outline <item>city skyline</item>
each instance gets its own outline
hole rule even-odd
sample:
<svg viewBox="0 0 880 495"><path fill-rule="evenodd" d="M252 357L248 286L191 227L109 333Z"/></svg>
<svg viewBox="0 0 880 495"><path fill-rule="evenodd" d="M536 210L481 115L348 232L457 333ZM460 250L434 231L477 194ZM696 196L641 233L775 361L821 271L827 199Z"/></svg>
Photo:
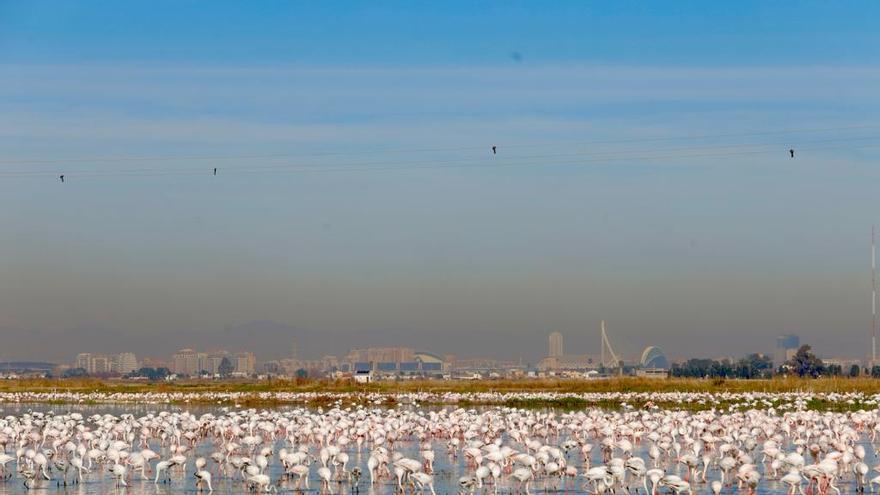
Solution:
<svg viewBox="0 0 880 495"><path fill-rule="evenodd" d="M0 350L0 360L70 360L71 350L163 356L183 347L244 349L275 359L290 351L293 337L308 355L339 354L338 343L386 346L398 342L443 353L536 361L544 357L548 330L563 332L567 349L591 349L598 320L613 322L615 349L636 356L648 341L686 356L705 356L720 347L736 355L772 350L774 336L794 332L828 354L864 358L871 331L869 233L880 217L876 202L880 56L875 20L880 5L870 2L738 2L734 13L726 3L691 2L679 9L624 3L449 2L417 8L406 2L272 4L260 9L222 0L206 8L163 1L112 8L90 0L62 6L54 2L12 0L0 6L0 116L0 198L0 261L0 339L16 344Z"/></svg>
<svg viewBox="0 0 880 495"><path fill-rule="evenodd" d="M463 380L493 378L598 378L622 375L650 378L683 377L704 377L711 373L738 378L753 378L791 372L795 355L804 352L819 359L821 372L836 376L878 375L880 368L867 359L829 355L801 346L799 336L791 334L777 335L773 352L756 352L741 356L723 355L669 358L661 347L649 344L636 356L623 356L613 365L605 364L599 355L578 349L565 353L560 332L550 332L547 356L535 363L520 360L435 354L427 350L408 347L379 347L351 348L346 354L300 357L298 341L292 341L291 354L283 359L265 360L243 350L182 348L167 357L138 357L129 351L113 355L84 352L77 354L71 363L20 362L0 364L0 377L13 377L50 375L68 377L88 376L114 379L141 380L214 379L325 378L344 380L456 379Z"/></svg>
<svg viewBox="0 0 880 495"><path fill-rule="evenodd" d="M179 338L172 340L164 339L163 347L151 349L113 343L112 335L100 336L89 349L74 347L79 352L105 356L111 356L131 352L143 357L163 359L161 356L170 356L181 349L191 348L204 349L233 349L237 352L253 353L260 362L291 358L295 354L304 360L318 360L324 356L341 356L356 348L390 347L405 341L416 350L436 352L443 355L455 355L465 359L489 358L503 360L517 360L534 364L545 358L565 356L571 348L570 357L595 356L598 360L601 350L599 328L582 331L537 333L513 354L494 352L488 347L488 352L480 352L480 346L473 346L468 350L456 352L457 347L445 345L420 345L407 338L407 332L389 332L383 340L372 340L366 336L348 341L356 346L322 345L303 348L303 342L315 337L291 327L273 322L261 321L226 329L219 338L193 338L190 344L181 346ZM693 353L679 351L669 355L670 359L682 361L692 358L720 358L759 353L773 357L774 362L779 361L780 339L793 336L789 334L769 334L767 338L751 343L742 351ZM642 340L625 339L625 345L617 352L629 362L636 362L646 346L658 345L664 349L668 347L664 342L646 338ZM0 353L0 362L29 361L64 363L71 360L72 356L66 348L52 357L18 355L8 351ZM813 350L824 356L842 356L866 361L870 356L835 352L832 347L810 340ZM616 332L608 335L617 350L621 340ZM563 352L558 356L554 356L552 350L555 345ZM323 342L324 334L316 336ZM800 335L794 335L796 343Z"/></svg>
<svg viewBox="0 0 880 495"><path fill-rule="evenodd" d="M419 495L623 495L683 495L865 495L880 483L880 358L877 354L877 229L880 224L880 3L876 0L767 0L647 2L643 0L329 0L146 0L0 0L0 418L0 495L172 494Z"/></svg>
<svg viewBox="0 0 880 495"><path fill-rule="evenodd" d="M178 349L167 359L155 356L143 357L140 362L133 353L127 352L111 355L88 352L79 352L70 366L60 363L61 369L80 369L89 374L96 375L109 374L124 375L141 368L165 368L182 376L213 375L221 374L222 361L228 358L233 377L249 377L255 374L266 373L293 376L300 369L323 372L339 371L352 372L359 367L366 367L378 372L403 372L440 371L440 368L423 368L421 364L414 366L416 362L443 363L442 371L454 368L471 367L526 370L531 369L543 371L583 369L600 370L603 366L599 355L592 349L579 349L569 353L564 353L563 336L560 332L550 332L546 356L535 363L519 360L488 358L484 356L437 355L428 350L409 347L379 347L351 348L347 353L327 354L320 356L300 356L299 341L293 338L289 356L278 359L266 359L246 350L231 351L220 348L197 350L189 348ZM683 364L691 360L737 361L738 357L729 354L705 356L678 356L670 360L661 347L648 343L636 356L624 356L622 362L629 368L668 369L670 363ZM773 353L757 351L748 354L764 357L777 368L792 358L801 346L799 335L783 334L776 337ZM842 370L859 363L868 368L872 367L871 360L844 356L831 356L817 352L828 363L841 365ZM390 369L385 364L397 363Z"/></svg>

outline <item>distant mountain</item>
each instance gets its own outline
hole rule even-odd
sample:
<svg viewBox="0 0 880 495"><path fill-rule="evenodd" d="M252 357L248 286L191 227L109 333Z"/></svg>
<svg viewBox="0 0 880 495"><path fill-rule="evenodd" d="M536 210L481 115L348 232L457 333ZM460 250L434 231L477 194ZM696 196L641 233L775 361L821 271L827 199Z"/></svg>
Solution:
<svg viewBox="0 0 880 495"><path fill-rule="evenodd" d="M216 331L174 330L158 330L145 334L107 328L99 325L82 325L62 331L53 331L5 327L0 329L0 334L5 342L15 343L0 350L0 360L33 361L49 360L67 363L71 362L77 353L86 352L111 354L122 352L133 352L140 358L148 356L169 357L176 350L187 347L202 350L213 348L223 348L232 351L243 350L252 351L261 359L276 359L290 356L294 337L298 340L298 347L308 353L309 334L292 326L272 321L254 321L236 325L232 325Z"/></svg>
<svg viewBox="0 0 880 495"><path fill-rule="evenodd" d="M16 372L33 371L52 371L57 365L53 363L32 361L21 361L19 362L0 362L0 372L5 372L12 371Z"/></svg>
<svg viewBox="0 0 880 495"><path fill-rule="evenodd" d="M52 361L60 363L71 363L77 353L86 352L109 354L133 351L139 358L148 357L169 358L179 348L192 348L201 351L218 348L234 351L253 351L260 361L290 357L295 339L301 357L316 358L329 354L344 356L351 348L404 346L442 354L455 354L461 357L491 357L511 359L542 357L546 351L546 334L538 332L524 335L496 331L461 329L442 329L431 332L415 332L406 328L323 331L307 330L291 325L269 320L256 320L227 326L219 330L159 329L149 332L134 332L91 324L79 325L73 328L57 331L1 327L0 334L4 341L15 343L0 349L0 360L13 361ZM523 352L511 354L511 349L519 349ZM593 349L582 349L585 354Z"/></svg>

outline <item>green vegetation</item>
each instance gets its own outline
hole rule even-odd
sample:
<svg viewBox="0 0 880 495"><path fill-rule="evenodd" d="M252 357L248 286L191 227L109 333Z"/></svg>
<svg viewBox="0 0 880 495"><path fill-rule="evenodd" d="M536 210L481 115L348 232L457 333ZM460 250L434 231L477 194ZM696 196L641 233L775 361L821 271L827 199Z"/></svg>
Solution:
<svg viewBox="0 0 880 495"><path fill-rule="evenodd" d="M223 357L218 367L219 375L223 378L229 378L235 369L234 365L228 357Z"/></svg>
<svg viewBox="0 0 880 495"><path fill-rule="evenodd" d="M167 368L162 367L156 368L143 367L136 371L135 371L128 375L128 378L145 378L152 381L162 380L171 374Z"/></svg>
<svg viewBox="0 0 880 495"><path fill-rule="evenodd" d="M690 359L682 364L675 364L670 371L670 376L684 378L734 378L745 379L768 378L772 375L773 369L771 359L759 354L751 354L735 362L725 359L720 361L708 359Z"/></svg>
<svg viewBox="0 0 880 495"><path fill-rule="evenodd" d="M281 391L292 392L364 392L394 393L417 392L452 392L467 393L490 392L555 392L566 393L617 392L814 392L860 392L868 394L880 393L880 379L868 377L822 377L814 379L791 376L781 376L768 379L712 379L680 378L658 379L631 377L587 380L569 379L476 380L456 381L423 380L403 381L380 381L367 384L356 384L350 380L293 379L251 380L202 380L154 381L104 380L89 378L12 380L0 381L0 392L90 392L113 393L165 392L197 393L202 392L232 392L251 393Z"/></svg>
<svg viewBox="0 0 880 495"><path fill-rule="evenodd" d="M826 368L821 360L813 354L809 345L803 345L798 350L794 356L782 366L800 377L809 377L816 378L826 372ZM840 366L831 366L827 371L827 374L835 376L841 375L841 371Z"/></svg>

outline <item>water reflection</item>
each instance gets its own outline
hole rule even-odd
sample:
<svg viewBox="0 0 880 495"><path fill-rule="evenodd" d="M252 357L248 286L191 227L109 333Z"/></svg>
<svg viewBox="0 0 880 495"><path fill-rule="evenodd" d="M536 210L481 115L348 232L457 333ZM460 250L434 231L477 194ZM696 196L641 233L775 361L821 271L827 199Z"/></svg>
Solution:
<svg viewBox="0 0 880 495"><path fill-rule="evenodd" d="M389 455L423 461L427 447L434 456L432 482L437 495L460 493L507 494L521 491L582 494L606 490L601 482L588 485L587 468L603 464L602 439L611 439L614 456L643 458L649 470L656 454L648 449L664 440L648 439L647 428L653 428L673 440L659 461L664 472L690 481L692 492L710 493L709 483L693 480L682 455L708 430L701 416L699 430L687 431L688 413L681 413L664 427L661 416L639 424L635 415L629 421L619 420L620 428L613 432L598 426L609 415L597 414L593 430L584 423L585 433L579 439L572 436L571 429L556 426L563 414L555 411L516 413L496 408L475 408L497 414L480 416L475 413L470 416L476 424L461 424L453 439L432 437L428 428L413 428L412 423L425 419L430 411L449 413L456 408L404 408L410 414L398 415L382 409L384 432L367 438L360 447L353 439L339 450L348 456L345 468L331 466L330 483L323 483L319 472L321 447L334 444L344 430L351 432L356 426L347 413L337 412L324 424L316 424L311 440L298 444L308 446L309 459L313 461L302 480L285 469L278 457L283 450L297 450L286 437L283 423L276 424L277 440L270 445L245 446L245 437L259 436L261 416L241 423L244 432L226 424L230 432L236 431L239 455L250 460L264 447L272 449L263 473L272 481L268 487L271 492L343 495L388 495L400 492L393 464L377 484L370 484L370 449L379 444L389 449ZM12 475L0 483L0 494L22 493L88 495L110 493L126 495L166 495L206 491L206 485L197 488L195 458L202 457L208 461L202 469L210 473L213 493L222 495L255 490L242 479L242 468L233 467L229 450L221 463L212 459L229 444L231 432L223 439L212 437L207 426L186 457L185 466L173 466L156 482L157 462L174 457L168 438L181 434L172 420L166 430L117 432L132 453L146 447L159 455L142 471L130 466L119 487L108 462L90 462L91 468L80 483L72 466L64 476L50 459L48 480L38 474L29 490L14 460L7 463ZM865 463L877 463L866 429L856 433L857 441L848 441L843 432L856 431L849 415L834 416L828 423L816 426L798 423L784 435L778 450L783 453L801 449L810 464L809 443L821 444L821 457L842 449L839 458L847 455L848 471L837 474L832 484L847 492L856 492L853 455L858 444L866 448ZM719 479L722 456L738 451L737 468L751 460L761 477L754 490L760 494L783 494L789 488L779 481L787 466L774 466L772 457L763 461L762 443L770 437L764 432L740 428L751 421L740 416L738 426L726 432L716 430L708 466L708 480ZM140 416L189 412L198 417L206 413L222 418L230 409L225 407L164 405L79 405L17 404L0 408L0 417L13 416L19 418L34 412L59 416L77 412L87 418L93 415ZM489 466L489 451L467 443L485 441L510 446L539 458L550 449L569 449L558 459L549 454L524 484L514 474L521 464L500 462L501 474L495 483L491 473L474 481L475 465ZM629 453L616 442L626 437L626 428L646 428L634 440ZM409 481L402 484L405 493L431 493L431 485ZM629 490L618 484L614 490L644 494L643 481L634 479L629 472ZM276 408L295 422L304 409L291 406ZM5 453L21 458L20 443L9 442ZM735 485L721 489L726 494L747 493L748 485L739 488ZM581 449L585 441L595 445L584 460ZM64 452L65 446L41 444L42 449ZM363 473L359 481L353 482L349 473L356 469ZM410 433L396 438L394 425ZM804 480L808 495L818 495L819 487L809 488ZM566 466L575 468L577 476L565 472ZM86 418L86 424L93 429L97 426ZM140 444L141 435L147 435L145 444ZM546 474L558 468L558 476ZM757 435L752 442L747 440L749 434ZM413 432L422 432L422 440ZM493 430L501 433L493 438Z"/></svg>

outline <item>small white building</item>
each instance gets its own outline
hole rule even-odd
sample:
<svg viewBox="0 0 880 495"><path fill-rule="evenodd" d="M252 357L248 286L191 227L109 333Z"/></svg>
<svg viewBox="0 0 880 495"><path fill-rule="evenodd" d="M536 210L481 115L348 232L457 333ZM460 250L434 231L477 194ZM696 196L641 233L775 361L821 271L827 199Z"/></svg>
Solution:
<svg viewBox="0 0 880 495"><path fill-rule="evenodd" d="M372 371L368 370L359 370L354 373L353 378L356 383L368 383L372 382Z"/></svg>
<svg viewBox="0 0 880 495"><path fill-rule="evenodd" d="M646 378L668 378L669 374L668 370L660 368L643 368L636 370L636 376Z"/></svg>

